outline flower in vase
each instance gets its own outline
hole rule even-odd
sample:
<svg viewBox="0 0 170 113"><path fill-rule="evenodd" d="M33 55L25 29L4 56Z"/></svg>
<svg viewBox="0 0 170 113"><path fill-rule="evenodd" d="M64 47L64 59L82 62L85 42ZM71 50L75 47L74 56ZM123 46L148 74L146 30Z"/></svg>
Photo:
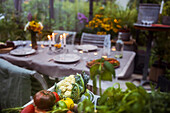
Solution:
<svg viewBox="0 0 170 113"><path fill-rule="evenodd" d="M25 26L24 31L28 30L36 33L41 33L41 31L43 28L43 26L41 22L37 22L33 20L33 21L28 22Z"/></svg>

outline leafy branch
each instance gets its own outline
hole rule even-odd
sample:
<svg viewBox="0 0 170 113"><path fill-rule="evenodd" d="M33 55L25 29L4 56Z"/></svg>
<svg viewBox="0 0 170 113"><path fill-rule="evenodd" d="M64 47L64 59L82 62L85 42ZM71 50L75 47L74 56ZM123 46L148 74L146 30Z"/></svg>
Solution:
<svg viewBox="0 0 170 113"><path fill-rule="evenodd" d="M90 77L93 81L93 90L96 95L97 89L97 78L99 75L99 85L100 95L102 95L101 82L101 80L108 81L112 81L112 77L116 78L115 77L115 70L112 64L107 61L104 60L104 58L101 58L99 62L99 64L97 64L93 65L90 69Z"/></svg>

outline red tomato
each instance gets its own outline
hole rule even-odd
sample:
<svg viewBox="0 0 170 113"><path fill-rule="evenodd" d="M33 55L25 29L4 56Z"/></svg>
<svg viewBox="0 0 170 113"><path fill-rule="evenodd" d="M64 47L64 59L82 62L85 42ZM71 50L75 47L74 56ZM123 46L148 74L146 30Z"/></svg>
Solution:
<svg viewBox="0 0 170 113"><path fill-rule="evenodd" d="M27 106L20 112L23 113L35 113L35 109L33 105L31 104Z"/></svg>
<svg viewBox="0 0 170 113"><path fill-rule="evenodd" d="M51 91L43 90L42 90L38 92L34 95L34 103L38 109L45 110L51 110L51 109L55 103L55 99L56 101L55 96Z"/></svg>
<svg viewBox="0 0 170 113"><path fill-rule="evenodd" d="M55 103L56 102L57 103L60 99L59 95L55 92L52 93L55 95L56 99Z"/></svg>

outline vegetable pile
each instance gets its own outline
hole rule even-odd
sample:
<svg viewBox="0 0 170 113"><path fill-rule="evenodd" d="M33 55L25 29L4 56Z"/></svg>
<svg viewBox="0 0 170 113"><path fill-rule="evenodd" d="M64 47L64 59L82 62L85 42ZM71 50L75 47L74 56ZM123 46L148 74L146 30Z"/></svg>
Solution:
<svg viewBox="0 0 170 113"><path fill-rule="evenodd" d="M67 113L71 112L70 113L74 110L77 110L77 104L74 103L78 103L82 95L85 94L86 90L86 86L88 82L89 78L89 76L84 73L82 74L71 75L67 77L66 77L62 80L56 84L55 83L55 88L53 92L51 91L42 90L38 92L34 95L34 103L24 108L21 107L11 108L6 109L2 110L2 113L24 113Z"/></svg>
<svg viewBox="0 0 170 113"><path fill-rule="evenodd" d="M75 75L71 75L68 77L67 77L58 83L56 85L56 92L61 96L59 97L64 98L69 97L73 99L75 103L77 103L81 97L82 95L83 94L84 94L86 90L86 86L88 82L89 78L89 76L84 73L82 74L78 74L78 73Z"/></svg>

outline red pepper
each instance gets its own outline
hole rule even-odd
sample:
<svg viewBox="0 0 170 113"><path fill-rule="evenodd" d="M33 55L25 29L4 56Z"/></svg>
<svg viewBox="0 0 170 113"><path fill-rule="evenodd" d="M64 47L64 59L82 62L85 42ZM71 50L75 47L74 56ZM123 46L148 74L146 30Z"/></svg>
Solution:
<svg viewBox="0 0 170 113"><path fill-rule="evenodd" d="M55 95L56 99L55 103L57 103L60 99L59 95L55 92L52 93Z"/></svg>
<svg viewBox="0 0 170 113"><path fill-rule="evenodd" d="M20 112L23 113L35 113L35 107L31 104L27 106Z"/></svg>

